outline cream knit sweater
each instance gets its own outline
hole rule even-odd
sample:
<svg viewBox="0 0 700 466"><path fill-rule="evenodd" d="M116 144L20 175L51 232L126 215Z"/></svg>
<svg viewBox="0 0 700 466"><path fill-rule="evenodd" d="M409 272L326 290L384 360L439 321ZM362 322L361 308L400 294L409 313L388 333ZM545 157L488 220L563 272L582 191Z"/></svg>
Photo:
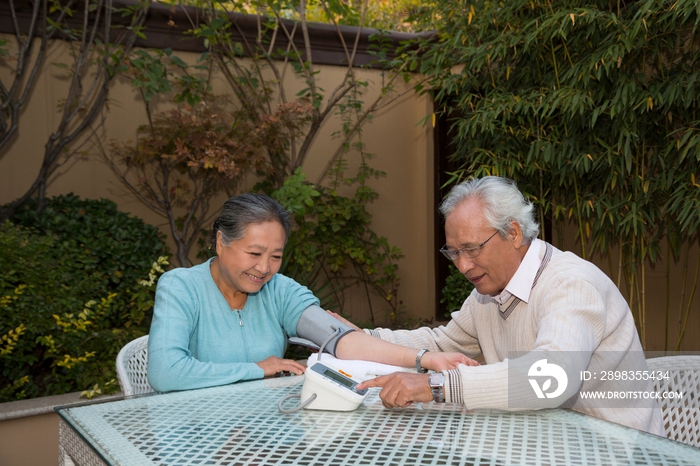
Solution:
<svg viewBox="0 0 700 466"><path fill-rule="evenodd" d="M382 329L366 330L370 334L401 345L433 351L460 352L472 358L483 354L486 365L472 367L463 365L453 371L446 371L445 393L447 402L463 403L468 409L491 408L509 410L566 407L586 414L660 435L665 435L660 410L653 397L610 401L582 399L580 391L651 391L651 381L600 381L602 371L648 371L630 309L614 283L596 266L569 252L563 252L548 244L537 241L540 246L541 264L527 304L515 297L500 307L494 299L474 291L447 325L432 329L427 327L411 331ZM537 398L527 377L527 371L534 362L543 358L564 367L569 377L567 389L560 397L542 400ZM591 380L583 381L579 374L587 369L592 375Z"/></svg>

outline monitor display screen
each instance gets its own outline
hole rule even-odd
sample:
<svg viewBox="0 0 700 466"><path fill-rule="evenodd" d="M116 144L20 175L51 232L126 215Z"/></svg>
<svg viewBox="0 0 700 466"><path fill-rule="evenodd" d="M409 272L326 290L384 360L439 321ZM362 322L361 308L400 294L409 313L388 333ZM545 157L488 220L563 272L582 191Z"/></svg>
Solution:
<svg viewBox="0 0 700 466"><path fill-rule="evenodd" d="M354 383L353 381L331 370L327 370L322 374L325 376L347 387L351 387L355 384Z"/></svg>

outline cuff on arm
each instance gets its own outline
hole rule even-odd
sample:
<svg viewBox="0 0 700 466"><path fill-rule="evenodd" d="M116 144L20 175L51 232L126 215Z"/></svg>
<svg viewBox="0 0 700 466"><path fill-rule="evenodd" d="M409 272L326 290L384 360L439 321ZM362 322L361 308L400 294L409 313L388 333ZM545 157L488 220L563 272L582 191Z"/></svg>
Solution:
<svg viewBox="0 0 700 466"><path fill-rule="evenodd" d="M321 347L325 342L324 350L335 357L336 350L338 342L343 336L355 330L329 314L319 306L313 305L304 310L298 322L296 330L299 337L307 339Z"/></svg>
<svg viewBox="0 0 700 466"><path fill-rule="evenodd" d="M464 404L462 377L460 372L457 368L452 370L444 371L446 376L444 385L445 401L447 402Z"/></svg>

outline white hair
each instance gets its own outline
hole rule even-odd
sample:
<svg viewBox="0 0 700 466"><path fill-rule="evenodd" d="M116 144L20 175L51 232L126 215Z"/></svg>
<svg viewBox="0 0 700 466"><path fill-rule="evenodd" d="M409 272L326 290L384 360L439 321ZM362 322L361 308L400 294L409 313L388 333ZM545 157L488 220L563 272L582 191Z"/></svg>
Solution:
<svg viewBox="0 0 700 466"><path fill-rule="evenodd" d="M488 176L482 178L470 179L455 186L446 197L440 205L440 211L445 218L462 202L475 197L481 201L486 221L504 237L510 230L511 221L517 222L522 230L524 244L530 244L539 234L539 226L534 217L534 208L531 202L525 199L513 180L495 176Z"/></svg>

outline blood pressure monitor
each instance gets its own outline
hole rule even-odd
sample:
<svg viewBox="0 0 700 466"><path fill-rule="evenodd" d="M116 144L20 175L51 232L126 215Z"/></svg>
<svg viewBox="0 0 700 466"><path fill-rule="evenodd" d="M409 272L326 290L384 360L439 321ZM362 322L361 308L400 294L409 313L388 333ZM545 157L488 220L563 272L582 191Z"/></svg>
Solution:
<svg viewBox="0 0 700 466"><path fill-rule="evenodd" d="M358 390L356 387L359 382L353 380L351 374L344 373L344 371L333 369L317 361L313 366L307 368L301 394L302 403L310 398L315 394L315 398L310 404L303 406L307 409L339 411L352 411L360 405L368 395L368 389Z"/></svg>
<svg viewBox="0 0 700 466"><path fill-rule="evenodd" d="M334 369L318 361L305 371L305 380L300 394L290 394L281 399L278 405L280 412L288 414L304 409L338 411L353 411L362 403L369 393L369 389L357 390L358 382L352 379L352 375L345 372L340 369ZM301 400L299 404L291 408L284 408L283 405L286 399L297 398Z"/></svg>
<svg viewBox="0 0 700 466"><path fill-rule="evenodd" d="M293 413L302 409L340 411L354 411L365 399L369 394L369 389L357 390L358 381L352 379L352 375L347 373L340 369L334 369L320 362L323 350L328 343L342 333L342 325L331 325L331 334L318 348L318 355L317 362L306 369L304 383L300 394L290 394L282 398L278 404L279 411L285 414ZM287 408L283 407L285 401L294 398L300 399L300 403L293 407ZM289 341L298 345L300 340L303 344L310 343L316 345L310 341L293 337Z"/></svg>

